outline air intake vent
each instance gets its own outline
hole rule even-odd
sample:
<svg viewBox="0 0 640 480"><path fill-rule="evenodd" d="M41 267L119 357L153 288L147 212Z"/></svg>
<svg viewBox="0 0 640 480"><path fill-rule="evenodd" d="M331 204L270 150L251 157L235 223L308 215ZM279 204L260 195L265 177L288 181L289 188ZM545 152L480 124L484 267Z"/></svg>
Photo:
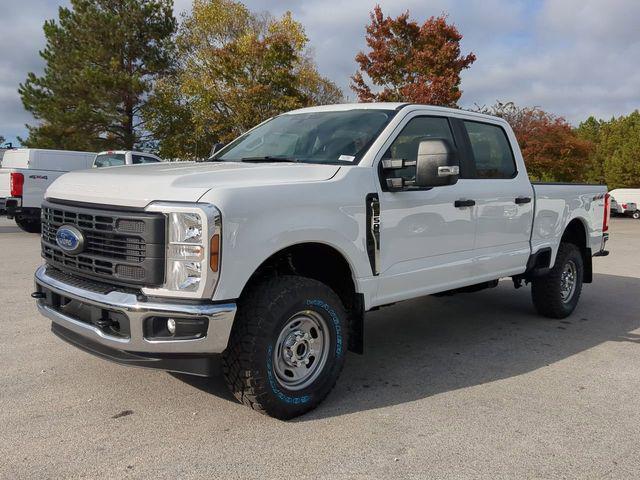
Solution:
<svg viewBox="0 0 640 480"><path fill-rule="evenodd" d="M145 278L145 270L140 267L131 266L127 265L118 265L116 268L116 275L124 279L129 279L140 280Z"/></svg>
<svg viewBox="0 0 640 480"><path fill-rule="evenodd" d="M140 233L140 234L145 232L145 223L142 221L133 220L119 219L116 224L116 230L120 232L133 233Z"/></svg>

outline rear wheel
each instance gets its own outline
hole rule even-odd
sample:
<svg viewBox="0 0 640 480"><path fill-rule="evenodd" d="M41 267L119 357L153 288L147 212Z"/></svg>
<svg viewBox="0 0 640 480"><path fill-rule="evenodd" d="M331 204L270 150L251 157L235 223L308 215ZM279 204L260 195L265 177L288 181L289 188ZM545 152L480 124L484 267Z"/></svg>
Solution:
<svg viewBox="0 0 640 480"><path fill-rule="evenodd" d="M27 217L20 216L16 216L15 221L19 228L26 232L31 233L41 233L41 225L40 220Z"/></svg>
<svg viewBox="0 0 640 480"><path fill-rule="evenodd" d="M583 258L578 247L570 243L561 243L558 252L554 266L546 275L535 278L532 282L532 298L535 307L540 314L552 318L564 318L570 315L576 307L581 293L584 269Z"/></svg>
<svg viewBox="0 0 640 480"><path fill-rule="evenodd" d="M636 210L632 215L633 218L636 219L640 219L640 210Z"/></svg>
<svg viewBox="0 0 640 480"><path fill-rule="evenodd" d="M244 404L262 413L281 419L290 419L312 410L326 397L335 384L344 364L347 345L347 316L339 298L329 287L313 279L294 276L281 276L254 286L247 296L239 302L238 312L227 348L223 356L223 372L228 386L236 398Z"/></svg>

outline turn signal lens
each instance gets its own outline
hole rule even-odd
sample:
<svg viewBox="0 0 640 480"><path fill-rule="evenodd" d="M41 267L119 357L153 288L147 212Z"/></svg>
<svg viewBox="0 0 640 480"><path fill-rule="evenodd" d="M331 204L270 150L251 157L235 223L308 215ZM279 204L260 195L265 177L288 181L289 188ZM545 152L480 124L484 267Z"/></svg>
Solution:
<svg viewBox="0 0 640 480"><path fill-rule="evenodd" d="M603 232L607 232L609 228L610 206L610 194L606 193L604 198L604 202L603 223L602 228Z"/></svg>
<svg viewBox="0 0 640 480"><path fill-rule="evenodd" d="M210 244L210 267L213 272L218 272L219 266L220 241L220 235L216 234L211 237Z"/></svg>

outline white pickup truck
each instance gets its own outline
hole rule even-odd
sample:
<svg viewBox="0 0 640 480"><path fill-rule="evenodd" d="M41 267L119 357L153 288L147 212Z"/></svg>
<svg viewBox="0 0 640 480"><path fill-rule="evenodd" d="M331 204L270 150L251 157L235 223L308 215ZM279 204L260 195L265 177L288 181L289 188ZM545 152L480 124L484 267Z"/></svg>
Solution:
<svg viewBox="0 0 640 480"><path fill-rule="evenodd" d="M74 172L60 178L48 189L43 210L42 255L45 263L36 272L34 297L41 313L52 321L52 332L77 347L116 362L206 376L213 374L219 358L229 387L238 400L260 412L286 419L305 413L322 401L338 379L348 349L362 353L365 312L396 302L430 294L473 291L496 286L500 278L511 277L516 287L531 283L533 303L541 315L563 319L575 309L584 283L592 282L592 255L605 255L609 214L605 186L531 184L514 134L504 119L464 111L411 104L373 103L308 108L283 114L264 122L215 153L209 162L164 164Z"/></svg>
<svg viewBox="0 0 640 480"><path fill-rule="evenodd" d="M59 150L33 149L26 148L7 151L4 162L0 171L0 211L6 211L7 217L15 219L16 223L22 230L32 233L40 233L40 227L41 205L43 201L45 191L52 182L60 176L70 171L114 166L156 163L163 161L158 157L150 153L133 151L106 151L97 153Z"/></svg>
<svg viewBox="0 0 640 480"><path fill-rule="evenodd" d="M6 150L0 170L0 210L5 210L8 218L14 218L16 223L22 230L32 233L40 232L40 206L43 200L45 191L50 184L58 177L70 171L90 168L95 157L95 153L74 151L24 148Z"/></svg>

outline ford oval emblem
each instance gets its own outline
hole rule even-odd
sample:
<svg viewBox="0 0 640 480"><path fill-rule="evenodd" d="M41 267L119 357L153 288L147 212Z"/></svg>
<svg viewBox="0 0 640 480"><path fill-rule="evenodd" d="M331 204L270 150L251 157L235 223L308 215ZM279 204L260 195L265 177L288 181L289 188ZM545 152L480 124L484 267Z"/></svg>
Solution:
<svg viewBox="0 0 640 480"><path fill-rule="evenodd" d="M82 232L74 226L70 225L63 225L56 231L56 242L59 247L67 253L74 255L80 253L84 248L85 241Z"/></svg>

